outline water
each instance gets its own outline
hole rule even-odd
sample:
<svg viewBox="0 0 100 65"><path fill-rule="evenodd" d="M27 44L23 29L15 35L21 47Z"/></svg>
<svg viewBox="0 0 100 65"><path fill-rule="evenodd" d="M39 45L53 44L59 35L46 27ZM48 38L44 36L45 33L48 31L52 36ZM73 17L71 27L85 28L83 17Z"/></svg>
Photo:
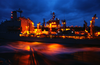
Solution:
<svg viewBox="0 0 100 65"><path fill-rule="evenodd" d="M84 65L94 65L94 64L98 65L100 64L99 60L100 62L100 48L99 46L94 44L94 45L78 44L69 44L55 43L51 43L35 42L29 42L19 41L15 41L13 42L1 42L0 45L1 43L0 48L0 65L4 65L2 64L9 65L73 65L77 64Z"/></svg>

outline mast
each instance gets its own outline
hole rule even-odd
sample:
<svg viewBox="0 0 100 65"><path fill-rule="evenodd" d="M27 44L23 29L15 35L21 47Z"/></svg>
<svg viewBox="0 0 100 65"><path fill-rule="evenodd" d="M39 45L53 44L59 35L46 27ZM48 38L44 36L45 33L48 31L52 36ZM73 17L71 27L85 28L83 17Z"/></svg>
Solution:
<svg viewBox="0 0 100 65"><path fill-rule="evenodd" d="M20 17L21 17L21 13L24 11L20 10L20 7L19 10L16 11L20 13Z"/></svg>

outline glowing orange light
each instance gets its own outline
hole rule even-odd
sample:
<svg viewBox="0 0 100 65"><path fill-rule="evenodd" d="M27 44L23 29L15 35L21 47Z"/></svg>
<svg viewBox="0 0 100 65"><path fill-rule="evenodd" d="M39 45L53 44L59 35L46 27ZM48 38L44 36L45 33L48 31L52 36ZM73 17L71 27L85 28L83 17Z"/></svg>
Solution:
<svg viewBox="0 0 100 65"><path fill-rule="evenodd" d="M98 32L98 35L100 35L100 32Z"/></svg>
<svg viewBox="0 0 100 65"><path fill-rule="evenodd" d="M70 28L66 28L66 32L68 30L70 30Z"/></svg>
<svg viewBox="0 0 100 65"><path fill-rule="evenodd" d="M48 34L48 31L44 30L43 32L42 30L42 34Z"/></svg>
<svg viewBox="0 0 100 65"><path fill-rule="evenodd" d="M37 42L33 42L32 45L34 44L35 45L41 44L43 43Z"/></svg>
<svg viewBox="0 0 100 65"><path fill-rule="evenodd" d="M89 22L92 23L92 21Z"/></svg>
<svg viewBox="0 0 100 65"><path fill-rule="evenodd" d="M51 32L51 34L58 34L55 32Z"/></svg>
<svg viewBox="0 0 100 65"><path fill-rule="evenodd" d="M75 31L75 34L79 34L79 32L77 31Z"/></svg>
<svg viewBox="0 0 100 65"><path fill-rule="evenodd" d="M60 29L63 31L64 31L64 29Z"/></svg>
<svg viewBox="0 0 100 65"><path fill-rule="evenodd" d="M37 36L38 39L40 36Z"/></svg>
<svg viewBox="0 0 100 65"><path fill-rule="evenodd" d="M85 32L88 32L86 29Z"/></svg>
<svg viewBox="0 0 100 65"><path fill-rule="evenodd" d="M64 38L67 36L62 36Z"/></svg>
<svg viewBox="0 0 100 65"><path fill-rule="evenodd" d="M53 23L56 24L56 22Z"/></svg>
<svg viewBox="0 0 100 65"><path fill-rule="evenodd" d="M37 29L39 29L39 24L37 24Z"/></svg>
<svg viewBox="0 0 100 65"><path fill-rule="evenodd" d="M66 22L62 23L65 24L66 24Z"/></svg>
<svg viewBox="0 0 100 65"><path fill-rule="evenodd" d="M81 35L84 35L84 33L81 33Z"/></svg>
<svg viewBox="0 0 100 65"><path fill-rule="evenodd" d="M30 36L33 37L33 35Z"/></svg>
<svg viewBox="0 0 100 65"><path fill-rule="evenodd" d="M20 37L23 35L19 34Z"/></svg>
<svg viewBox="0 0 100 65"><path fill-rule="evenodd" d="M26 50L30 51L30 46L26 46L25 49Z"/></svg>
<svg viewBox="0 0 100 65"><path fill-rule="evenodd" d="M27 33L26 36L27 37L28 37Z"/></svg>
<svg viewBox="0 0 100 65"><path fill-rule="evenodd" d="M59 44L52 44L48 46L48 49L53 51L58 50L59 50L60 46L61 47L63 46Z"/></svg>
<svg viewBox="0 0 100 65"><path fill-rule="evenodd" d="M21 30L22 34L28 34L28 36L31 32L32 34L34 29L34 25L33 20L32 22L29 18L27 19L23 17L19 17L19 21L20 19L21 21L22 32Z"/></svg>

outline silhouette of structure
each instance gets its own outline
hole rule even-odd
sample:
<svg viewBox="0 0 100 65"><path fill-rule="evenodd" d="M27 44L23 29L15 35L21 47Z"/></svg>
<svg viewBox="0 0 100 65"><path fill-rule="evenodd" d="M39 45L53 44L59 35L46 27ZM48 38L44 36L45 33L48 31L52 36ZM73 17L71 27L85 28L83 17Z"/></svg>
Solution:
<svg viewBox="0 0 100 65"><path fill-rule="evenodd" d="M2 34L1 37L8 37L8 39L11 35L13 39L13 37L14 35L17 39L18 35L20 37L30 37L28 36L33 37L51 37L49 38L55 37L70 38L79 39L90 38L94 38L94 36L99 36L100 34L100 32L95 32L94 29L95 19L97 18L96 15L96 13L90 22L90 33L88 32L87 27L87 23L84 19L85 27L85 31L83 27L74 26L76 27L70 26L71 27L67 26L66 27L66 22L65 18L64 20L61 20L63 26L61 26L60 21L57 17L55 20L55 15L54 11L52 14L52 18L48 21L46 23L44 18L43 20L43 24L41 25L40 21L37 25L37 27L34 26L34 22L28 18L22 17L21 18L21 14L23 11L19 9L20 10L12 11L11 14L11 20L9 21L7 20L0 25L0 31L1 31L0 33ZM21 13L20 14L20 17L17 18L17 12ZM84 35L87 33L87 36ZM10 33L12 34L9 34Z"/></svg>

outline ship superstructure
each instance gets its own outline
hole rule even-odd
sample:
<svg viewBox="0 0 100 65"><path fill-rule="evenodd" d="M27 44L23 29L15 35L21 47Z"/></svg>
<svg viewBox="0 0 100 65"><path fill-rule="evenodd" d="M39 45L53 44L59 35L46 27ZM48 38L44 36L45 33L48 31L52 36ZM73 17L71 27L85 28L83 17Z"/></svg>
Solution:
<svg viewBox="0 0 100 65"><path fill-rule="evenodd" d="M61 20L62 25L61 27L60 21L57 17L55 20L55 14L53 11L52 15L52 19L48 20L50 21L45 22L45 19L43 19L43 23L41 26L41 22L37 23L37 27L34 26L34 22L28 18L22 17L21 18L21 14L23 11L19 9L20 10L12 11L11 14L11 20L7 21L9 20L4 21L0 26L0 31L1 29L0 34L1 38L12 38L14 37L18 39L18 38L25 37L40 37L38 38L47 37L51 37L49 38L58 37L67 38L82 39L89 38L93 38L93 35L96 36L100 35L99 32L91 32L95 29L92 28L94 28L93 23L96 17L95 15L90 22L90 33L87 26L87 22L85 21L84 20L85 26L86 27L74 26L76 27L70 26L66 26L67 22L66 24L66 20ZM21 13L20 14L20 17L17 18L17 12Z"/></svg>

